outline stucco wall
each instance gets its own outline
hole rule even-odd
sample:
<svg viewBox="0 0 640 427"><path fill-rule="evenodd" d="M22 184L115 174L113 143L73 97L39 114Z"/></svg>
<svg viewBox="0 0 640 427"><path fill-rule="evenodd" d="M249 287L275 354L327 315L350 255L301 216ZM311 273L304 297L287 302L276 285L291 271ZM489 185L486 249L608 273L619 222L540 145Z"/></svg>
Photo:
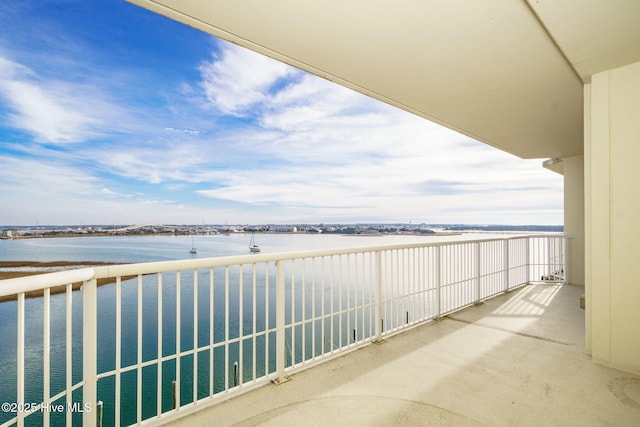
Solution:
<svg viewBox="0 0 640 427"><path fill-rule="evenodd" d="M585 113L588 134L585 138L586 209L587 259L587 315L590 319L590 342L593 361L640 374L640 282L640 187L640 168L638 164L640 157L640 62L627 66L594 75L585 90L590 92L590 107Z"/></svg>

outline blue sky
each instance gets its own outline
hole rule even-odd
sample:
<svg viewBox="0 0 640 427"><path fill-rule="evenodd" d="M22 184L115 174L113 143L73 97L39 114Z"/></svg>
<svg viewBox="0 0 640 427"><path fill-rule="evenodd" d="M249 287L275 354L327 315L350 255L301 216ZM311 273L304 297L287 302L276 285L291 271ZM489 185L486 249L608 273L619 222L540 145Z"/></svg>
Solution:
<svg viewBox="0 0 640 427"><path fill-rule="evenodd" d="M405 112L119 0L24 0L0 2L0 225L55 224L206 223L230 224L371 222L509 224L562 224L562 177L542 168L540 160L522 160Z"/></svg>

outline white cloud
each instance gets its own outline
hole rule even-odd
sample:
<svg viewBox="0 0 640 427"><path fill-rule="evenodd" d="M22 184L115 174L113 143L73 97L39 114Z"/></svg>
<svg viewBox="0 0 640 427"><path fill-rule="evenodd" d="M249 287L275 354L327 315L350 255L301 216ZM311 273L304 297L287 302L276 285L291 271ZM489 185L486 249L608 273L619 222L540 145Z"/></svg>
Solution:
<svg viewBox="0 0 640 427"><path fill-rule="evenodd" d="M224 163L225 156L216 152L216 147L210 147L204 140L199 143L189 142L183 142L179 141L156 141L152 144L132 144L124 149L122 144L104 145L97 148L89 148L86 152L87 158L93 158L98 169L107 171L120 177L153 184L164 184L171 183L172 188L177 188L184 185L214 179L219 175L225 176L215 167L215 163ZM105 156L105 151L110 154Z"/></svg>
<svg viewBox="0 0 640 427"><path fill-rule="evenodd" d="M150 107L148 100L139 103L138 96L147 96L146 89L139 85L128 70L103 70L102 66L89 63L80 63L53 55L35 67L29 67L14 61L0 52L0 106L3 100L7 109L5 126L29 133L35 142L60 145L93 142L97 139L111 139L124 135L145 135L162 133L163 126L159 125L167 120L167 113L160 107ZM167 128L182 133L196 135L200 132L194 129L179 129ZM60 67L53 74L47 67ZM135 75L139 79L145 78Z"/></svg>
<svg viewBox="0 0 640 427"><path fill-rule="evenodd" d="M58 143L80 142L100 134L99 128L103 125L97 115L88 114L93 103L81 87L63 82L42 82L37 79L32 71L5 58L0 58L0 96L4 97L13 111L9 116L9 120L12 126L26 131L34 135L39 142Z"/></svg>
<svg viewBox="0 0 640 427"><path fill-rule="evenodd" d="M0 141L7 151L0 155L0 192L12 198L11 211L0 212L0 223L22 221L35 211L46 214L50 222L66 223L82 221L127 223L224 221L267 222L336 222L379 221L549 223L562 223L562 178L542 169L538 160L521 160L405 112L373 100L355 92L221 41L217 55L199 67L207 108L194 109L193 93L166 94L166 89L145 89L141 91L169 101L155 105L142 98L139 109L109 101L115 92L110 86L44 79L25 66L0 57L0 96L6 98L11 126L33 134L38 141L52 143L84 142L101 135L102 140L46 153L47 145L33 144L22 147L14 142ZM31 158L17 159L8 153L27 153ZM49 154L54 155L49 162L40 160ZM184 86L194 89L192 81Z"/></svg>
<svg viewBox="0 0 640 427"><path fill-rule="evenodd" d="M65 212L67 220L61 223L67 224L77 222L78 218L76 208L81 209L92 204L91 200L100 191L95 178L78 169L65 167L43 160L24 158L19 158L2 155L0 159L0 194L2 194L3 206L0 210L0 224L48 223L51 217L58 217L61 221L65 215L59 215L60 210Z"/></svg>
<svg viewBox="0 0 640 427"><path fill-rule="evenodd" d="M83 169L42 159L13 157L3 154L0 158L0 193L4 202L0 214L0 225L45 224L99 223L106 224L183 222L187 219L198 223L206 213L199 209L185 215L185 211L188 206L170 199L144 197L139 193L135 197L125 192L119 192L103 185L102 180Z"/></svg>
<svg viewBox="0 0 640 427"><path fill-rule="evenodd" d="M264 101L267 93L271 86L280 79L294 73L294 69L284 64L248 50L221 40L218 44L218 53L212 61L203 63L200 68L202 76L202 85L207 99L213 106L223 113L241 116L251 107Z"/></svg>
<svg viewBox="0 0 640 427"><path fill-rule="evenodd" d="M201 131L192 129L178 129L170 127L166 127L165 130L169 132L175 132L187 134L192 135L198 135L202 132Z"/></svg>
<svg viewBox="0 0 640 427"><path fill-rule="evenodd" d="M36 197L42 197L56 193L65 195L72 194L82 195L95 194L98 190L95 185L96 181L94 177L77 168L64 166L43 160L2 156L0 156L0 194L18 194L22 193Z"/></svg>
<svg viewBox="0 0 640 427"><path fill-rule="evenodd" d="M108 197L116 197L117 195L117 193L107 188L103 188L101 191L102 194Z"/></svg>
<svg viewBox="0 0 640 427"><path fill-rule="evenodd" d="M452 222L454 216L467 216L469 220L482 211L485 222L491 222L489 213L511 212L515 209L525 210L528 216L535 218L544 210L546 216L539 219L538 223L557 223L562 210L561 184L550 172L542 171L538 163L524 162L517 171L506 169L498 173L486 170L480 176L470 176L464 167L450 166L447 178L458 184L454 192L450 187L437 192L433 180L426 186L420 185L431 178L430 172L412 167L410 159L395 159L396 166L374 165L326 166L322 168L307 167L296 165L286 168L258 170L248 173L242 170L228 171L229 178L223 187L199 192L204 196L255 205L274 205L284 208L288 214L315 222L332 217L336 219L348 217L352 221L371 219L376 221L413 219L428 222ZM517 217L509 218L505 216L501 222L512 223ZM532 189L532 174L537 179ZM550 210L554 213L552 217L547 217Z"/></svg>
<svg viewBox="0 0 640 427"><path fill-rule="evenodd" d="M240 101L238 105L260 105L254 111L261 131L258 135L238 134L236 144L250 157L264 159L264 163L234 166L212 177L216 179L214 188L197 191L204 196L244 204L277 207L302 216L322 213L327 216L349 217L401 218L438 216L440 221L447 222L446 214L470 219L476 211L489 218L491 212L511 212L516 204L534 217L544 211L543 223L561 222L562 202L562 180L554 174L542 169L539 160L524 161L415 116L314 76L296 75L272 90L249 81L250 93L259 92L261 96L251 96L251 101ZM232 64L234 56L225 54L217 65L237 69L242 60ZM272 82L276 77L265 79Z"/></svg>

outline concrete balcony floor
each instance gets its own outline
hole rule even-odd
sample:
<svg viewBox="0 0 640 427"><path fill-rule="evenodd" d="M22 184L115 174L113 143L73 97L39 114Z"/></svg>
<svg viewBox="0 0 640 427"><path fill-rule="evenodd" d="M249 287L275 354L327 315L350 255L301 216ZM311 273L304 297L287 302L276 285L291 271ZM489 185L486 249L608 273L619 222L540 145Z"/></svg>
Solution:
<svg viewBox="0 0 640 427"><path fill-rule="evenodd" d="M594 364L584 352L584 311L579 308L579 298L584 292L582 286L539 284L528 286L387 339L385 343L372 345L292 376L292 380L278 386L268 385L178 420L173 425L204 426L388 426L393 425L524 426L640 426L640 377Z"/></svg>

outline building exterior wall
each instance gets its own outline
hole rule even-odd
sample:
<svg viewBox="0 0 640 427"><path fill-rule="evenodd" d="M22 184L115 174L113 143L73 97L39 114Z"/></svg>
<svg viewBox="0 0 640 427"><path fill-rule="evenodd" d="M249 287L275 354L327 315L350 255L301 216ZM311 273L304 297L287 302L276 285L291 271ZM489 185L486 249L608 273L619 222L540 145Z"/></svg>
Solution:
<svg viewBox="0 0 640 427"><path fill-rule="evenodd" d="M587 272L586 276L588 331L591 340L587 344L595 362L640 374L640 276L640 263L638 259L640 236L640 199L637 186L640 179L638 160L640 156L640 119L640 62L594 75L590 84L585 86L589 107L585 112L585 121L587 133L585 140L586 208L586 242Z"/></svg>
<svg viewBox="0 0 640 427"><path fill-rule="evenodd" d="M16 229L9 229L7 230L3 230L2 233L2 238L7 239L13 239L21 237L21 233Z"/></svg>

